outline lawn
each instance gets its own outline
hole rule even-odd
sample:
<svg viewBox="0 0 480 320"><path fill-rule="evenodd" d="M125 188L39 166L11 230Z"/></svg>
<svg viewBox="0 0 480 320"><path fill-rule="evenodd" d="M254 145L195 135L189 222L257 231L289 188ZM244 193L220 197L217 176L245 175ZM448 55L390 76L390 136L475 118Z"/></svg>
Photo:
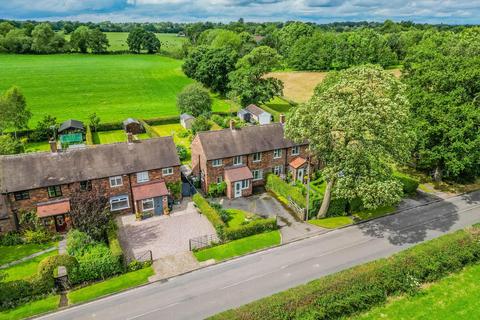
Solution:
<svg viewBox="0 0 480 320"><path fill-rule="evenodd" d="M281 241L280 232L276 230L251 236L229 242L228 243L205 249L200 251L194 252L194 254L198 261L205 261L211 259L215 259L216 261L220 261L244 254L261 249L280 244Z"/></svg>
<svg viewBox="0 0 480 320"><path fill-rule="evenodd" d="M157 33L156 36L160 40L161 44L161 51L165 51L170 53L177 51L181 49L183 44L187 39L184 37L177 37L176 34L162 33ZM109 41L110 46L108 51L123 51L128 50L128 46L126 42L128 37L129 32L105 32Z"/></svg>
<svg viewBox="0 0 480 320"><path fill-rule="evenodd" d="M58 253L58 250L54 250L38 256L34 258L18 264L2 270L3 273L7 276L5 280L8 281L12 281L26 278L31 276L37 273L38 266L41 261L47 257L59 254Z"/></svg>
<svg viewBox="0 0 480 320"><path fill-rule="evenodd" d="M366 313L354 318L355 319L396 319L400 320L421 319L442 319L446 320L450 319L454 320L459 319L480 319L480 309L478 303L478 299L480 296L480 265L466 267L462 272L451 275L437 282L426 288L416 295L396 298L385 306L375 308Z"/></svg>
<svg viewBox="0 0 480 320"><path fill-rule="evenodd" d="M0 69L2 73L0 80L0 93L13 85L19 86L25 95L29 109L33 114L30 124L33 128L42 117L49 114L56 117L60 122L71 118L86 121L91 113L96 112L103 122L122 121L129 117L135 117L145 119L179 114L176 105L176 96L185 86L194 82L183 74L181 69L182 61L158 55L135 55L131 54L117 55L69 54L41 55L14 55L0 54ZM231 109L230 103L214 98L213 111L227 111Z"/></svg>
<svg viewBox="0 0 480 320"><path fill-rule="evenodd" d="M249 221L260 218L258 216L252 213L237 209L226 209L226 210L230 215L230 219L228 222L228 226L229 228L233 228L240 227L244 221Z"/></svg>
<svg viewBox="0 0 480 320"><path fill-rule="evenodd" d="M152 267L148 267L140 270L127 273L86 287L71 291L67 295L70 304L73 304L92 300L105 295L110 294L143 284L148 283L148 278L154 274Z"/></svg>
<svg viewBox="0 0 480 320"><path fill-rule="evenodd" d="M39 152L48 151L50 150L50 146L48 142L46 141L42 141L44 142L27 142L25 145L25 152Z"/></svg>
<svg viewBox="0 0 480 320"><path fill-rule="evenodd" d="M27 318L44 313L57 309L60 301L60 295L50 296L41 300L30 302L21 306L17 308L1 312L0 313L0 320L10 320L23 319Z"/></svg>
<svg viewBox="0 0 480 320"><path fill-rule="evenodd" d="M46 244L27 244L11 246L0 246L0 266L10 262L18 260L22 258L43 250L54 246L53 242Z"/></svg>
<svg viewBox="0 0 480 320"><path fill-rule="evenodd" d="M353 221L351 217L346 216L343 216L339 217L332 217L320 219L313 219L308 221L310 224L325 228L332 229L333 229L349 225L353 223Z"/></svg>
<svg viewBox="0 0 480 320"><path fill-rule="evenodd" d="M152 128L155 132L161 136L173 136L174 141L176 145L181 145L187 149L187 158L181 163L189 163L191 159L190 140L189 136L180 138L179 133L187 131L179 124L166 124L164 125L160 125L152 126Z"/></svg>
<svg viewBox="0 0 480 320"><path fill-rule="evenodd" d="M292 106L291 104L284 100L278 97L274 97L271 101L261 106L263 108L268 112L272 114L274 118L274 121L278 122L280 114L285 114L289 111Z"/></svg>
<svg viewBox="0 0 480 320"><path fill-rule="evenodd" d="M94 144L107 144L119 142L126 142L127 140L127 136L124 130L114 130L110 131L104 131L96 132L92 133L92 136ZM139 139L148 139L150 138L148 134L144 133L135 136Z"/></svg>

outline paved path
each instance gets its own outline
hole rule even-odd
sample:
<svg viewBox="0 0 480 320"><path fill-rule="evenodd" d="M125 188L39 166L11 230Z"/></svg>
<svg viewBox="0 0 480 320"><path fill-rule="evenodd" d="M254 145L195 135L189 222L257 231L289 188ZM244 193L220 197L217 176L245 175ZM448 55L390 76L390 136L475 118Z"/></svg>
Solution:
<svg viewBox="0 0 480 320"><path fill-rule="evenodd" d="M361 224L338 230L212 266L162 282L155 283L43 317L43 319L170 319L201 319L227 309L241 305L337 271L372 260L387 256L423 241L428 240L465 227L480 221L480 191L469 195L456 197Z"/></svg>

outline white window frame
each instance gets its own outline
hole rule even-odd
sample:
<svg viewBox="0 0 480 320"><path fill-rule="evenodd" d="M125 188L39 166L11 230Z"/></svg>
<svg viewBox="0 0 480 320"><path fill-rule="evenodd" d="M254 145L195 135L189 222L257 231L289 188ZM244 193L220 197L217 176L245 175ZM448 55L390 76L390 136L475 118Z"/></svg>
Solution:
<svg viewBox="0 0 480 320"><path fill-rule="evenodd" d="M242 190L248 189L249 187L249 180L244 180L240 181L242 182Z"/></svg>
<svg viewBox="0 0 480 320"><path fill-rule="evenodd" d="M243 157L241 156L234 156L233 159L233 165L235 166L244 164L243 163Z"/></svg>
<svg viewBox="0 0 480 320"><path fill-rule="evenodd" d="M262 153L260 152L255 152L257 153L253 153L253 162L260 162L262 159ZM256 159L256 156L258 156L258 159Z"/></svg>
<svg viewBox="0 0 480 320"><path fill-rule="evenodd" d="M110 211L115 212L113 211L118 211L130 208L129 199L128 195L120 195L122 196L117 196L111 197L109 201L110 203ZM122 202L125 201L126 201L126 206L122 206L124 207L114 209L112 206L115 203Z"/></svg>
<svg viewBox="0 0 480 320"><path fill-rule="evenodd" d="M300 148L299 146L295 146L293 147L292 148L292 153L290 153L294 156L296 156L300 154Z"/></svg>
<svg viewBox="0 0 480 320"><path fill-rule="evenodd" d="M259 170L254 170L252 171L253 177L253 181L258 181L263 179L263 170L257 169ZM254 176L258 175L257 176L257 177Z"/></svg>
<svg viewBox="0 0 480 320"><path fill-rule="evenodd" d="M171 167L167 167L169 168L163 168L162 171L162 175L164 176L168 176L173 174L173 168Z"/></svg>
<svg viewBox="0 0 480 320"><path fill-rule="evenodd" d="M278 165L274 167L273 172L274 174L278 176L282 174L283 172L283 167L282 165Z"/></svg>
<svg viewBox="0 0 480 320"><path fill-rule="evenodd" d="M142 200L142 211L153 211L155 207L154 203L154 199L153 198L150 198ZM151 208L149 208L145 209L145 203L151 203Z"/></svg>
<svg viewBox="0 0 480 320"><path fill-rule="evenodd" d="M212 160L212 167L218 167L222 166L223 162L222 159L214 159L216 160Z"/></svg>
<svg viewBox="0 0 480 320"><path fill-rule="evenodd" d="M217 180L217 183L222 183L223 181L223 177L222 176L218 176L216 180Z"/></svg>
<svg viewBox="0 0 480 320"><path fill-rule="evenodd" d="M109 178L110 186L111 187L118 187L123 186L123 177L121 176L114 176Z"/></svg>
<svg viewBox="0 0 480 320"><path fill-rule="evenodd" d="M147 182L151 179L149 179L149 175L148 171L144 171L142 172L138 172L136 175L137 183L140 183Z"/></svg>
<svg viewBox="0 0 480 320"><path fill-rule="evenodd" d="M274 154L273 158L276 159L281 158L282 156L282 149L276 149L274 150Z"/></svg>

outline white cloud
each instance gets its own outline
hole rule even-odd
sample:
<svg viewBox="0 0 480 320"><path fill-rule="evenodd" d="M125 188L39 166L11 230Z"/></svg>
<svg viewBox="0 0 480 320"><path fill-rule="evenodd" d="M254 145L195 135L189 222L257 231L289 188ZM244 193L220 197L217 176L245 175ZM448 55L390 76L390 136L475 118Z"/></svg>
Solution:
<svg viewBox="0 0 480 320"><path fill-rule="evenodd" d="M421 1L399 0L35 0L10 0L0 2L0 18L29 19L77 19L83 21L99 21L103 20L122 21L195 21L200 20L231 21L243 16L246 20L255 21L303 20L322 22L353 20L372 20L381 21L386 19L403 20L411 20L419 22L450 23L480 23L480 5L478 0L425 0Z"/></svg>

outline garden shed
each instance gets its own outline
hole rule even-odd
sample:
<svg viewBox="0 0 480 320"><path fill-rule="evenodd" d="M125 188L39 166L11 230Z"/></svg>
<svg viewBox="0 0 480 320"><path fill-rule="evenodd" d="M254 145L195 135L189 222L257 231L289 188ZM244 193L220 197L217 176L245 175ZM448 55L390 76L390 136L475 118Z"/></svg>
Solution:
<svg viewBox="0 0 480 320"><path fill-rule="evenodd" d="M144 129L141 123L137 120L132 118L129 118L124 121L123 122L123 127L126 133L139 134L144 132Z"/></svg>
<svg viewBox="0 0 480 320"><path fill-rule="evenodd" d="M188 130L191 129L192 124L195 119L196 118L191 115L183 113L180 117L180 123L182 126L183 127Z"/></svg>
<svg viewBox="0 0 480 320"><path fill-rule="evenodd" d="M59 134L64 134L77 133L81 132L81 133L85 132L85 128L83 123L80 121L71 119L62 123L59 128L58 131Z"/></svg>

